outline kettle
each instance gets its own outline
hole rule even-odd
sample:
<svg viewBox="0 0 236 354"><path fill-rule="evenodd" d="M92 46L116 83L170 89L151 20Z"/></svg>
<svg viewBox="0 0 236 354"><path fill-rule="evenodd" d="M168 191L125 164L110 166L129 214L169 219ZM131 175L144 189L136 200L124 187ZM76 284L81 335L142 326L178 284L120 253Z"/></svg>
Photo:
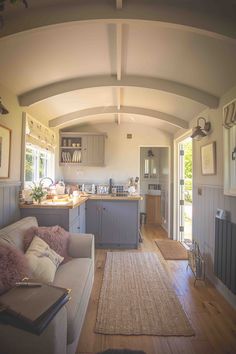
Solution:
<svg viewBox="0 0 236 354"><path fill-rule="evenodd" d="M56 194L59 195L65 194L65 183L62 181L58 181L60 182L56 183L55 190L56 188Z"/></svg>

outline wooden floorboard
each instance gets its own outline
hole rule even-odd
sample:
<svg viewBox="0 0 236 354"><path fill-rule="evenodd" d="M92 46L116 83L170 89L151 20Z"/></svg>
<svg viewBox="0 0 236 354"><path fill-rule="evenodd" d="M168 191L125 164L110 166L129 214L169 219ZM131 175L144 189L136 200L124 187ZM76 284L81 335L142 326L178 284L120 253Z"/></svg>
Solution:
<svg viewBox="0 0 236 354"><path fill-rule="evenodd" d="M94 329L97 311L99 297L102 281L107 250L96 250L95 273L95 277L94 284L86 316L77 350L77 354L93 354L111 348L127 348L135 350L142 350L148 354L214 354L236 354L236 312L225 300L209 282L204 283L199 281L194 288L194 279L190 270L186 270L187 261L166 261L174 290L180 301L189 319L196 334L194 337L174 337L152 336L129 336L107 335L95 334ZM167 238L166 232L160 227L145 225L142 230L143 242L140 246L139 251L142 252L149 251L157 253L162 257L154 241L156 239Z"/></svg>

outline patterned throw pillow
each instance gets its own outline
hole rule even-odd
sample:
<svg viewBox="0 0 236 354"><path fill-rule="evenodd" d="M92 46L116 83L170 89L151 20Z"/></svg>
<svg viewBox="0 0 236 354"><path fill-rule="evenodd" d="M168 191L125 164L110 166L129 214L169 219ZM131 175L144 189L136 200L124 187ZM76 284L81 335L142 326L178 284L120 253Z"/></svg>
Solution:
<svg viewBox="0 0 236 354"><path fill-rule="evenodd" d="M27 258L32 276L32 278L36 279L42 282L53 282L57 268L63 260L63 257L62 257L49 247L49 245L40 238L35 236L28 249L25 254L26 258Z"/></svg>
<svg viewBox="0 0 236 354"><path fill-rule="evenodd" d="M69 232L68 232L61 227L57 225L58 226L46 227L32 227L28 229L25 233L24 238L24 248L25 252L26 252L32 241L35 235L39 237L49 245L51 249L52 249L57 253L64 258L63 264L64 263L66 263L70 258L67 251L69 238Z"/></svg>

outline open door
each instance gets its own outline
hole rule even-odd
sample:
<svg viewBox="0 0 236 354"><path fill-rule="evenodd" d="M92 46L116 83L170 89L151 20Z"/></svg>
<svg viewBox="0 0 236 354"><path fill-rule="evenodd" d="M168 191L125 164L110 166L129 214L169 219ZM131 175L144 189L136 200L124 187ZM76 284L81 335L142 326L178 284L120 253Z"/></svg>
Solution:
<svg viewBox="0 0 236 354"><path fill-rule="evenodd" d="M178 143L178 201L177 199L178 206L177 239L182 242L187 243L185 244L191 243L192 239L192 139L189 137Z"/></svg>

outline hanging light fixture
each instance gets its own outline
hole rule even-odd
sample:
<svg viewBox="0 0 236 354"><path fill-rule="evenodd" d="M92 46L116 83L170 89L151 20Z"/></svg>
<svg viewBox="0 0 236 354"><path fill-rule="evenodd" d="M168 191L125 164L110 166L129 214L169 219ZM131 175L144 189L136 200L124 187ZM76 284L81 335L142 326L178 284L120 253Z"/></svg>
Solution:
<svg viewBox="0 0 236 354"><path fill-rule="evenodd" d="M9 112L4 106L1 102L0 100L0 115L8 114Z"/></svg>
<svg viewBox="0 0 236 354"><path fill-rule="evenodd" d="M148 150L148 157L153 157L154 155L153 151L151 150L152 149Z"/></svg>
<svg viewBox="0 0 236 354"><path fill-rule="evenodd" d="M197 125L194 129L193 127L191 138L196 140L200 140L204 137L208 135L210 132L211 127L211 123L206 121L206 119L202 117L199 117L197 121ZM203 124L201 125L200 126L200 121L203 121Z"/></svg>

